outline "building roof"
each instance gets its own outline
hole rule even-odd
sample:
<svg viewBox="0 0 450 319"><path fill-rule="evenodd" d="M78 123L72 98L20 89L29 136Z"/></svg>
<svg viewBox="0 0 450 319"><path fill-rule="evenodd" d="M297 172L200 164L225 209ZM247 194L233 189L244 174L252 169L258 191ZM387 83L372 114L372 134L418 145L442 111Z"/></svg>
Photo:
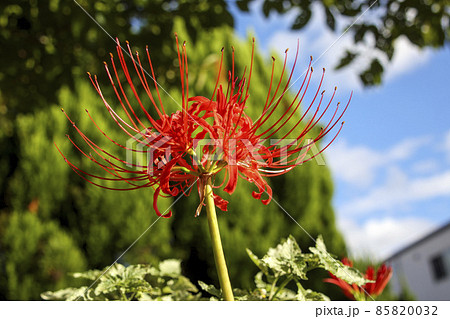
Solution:
<svg viewBox="0 0 450 319"><path fill-rule="evenodd" d="M388 258L387 257L386 261L389 261L403 254L409 250L434 237L446 231L450 231L450 222L448 222L448 223L425 236L418 240L412 243L398 251Z"/></svg>

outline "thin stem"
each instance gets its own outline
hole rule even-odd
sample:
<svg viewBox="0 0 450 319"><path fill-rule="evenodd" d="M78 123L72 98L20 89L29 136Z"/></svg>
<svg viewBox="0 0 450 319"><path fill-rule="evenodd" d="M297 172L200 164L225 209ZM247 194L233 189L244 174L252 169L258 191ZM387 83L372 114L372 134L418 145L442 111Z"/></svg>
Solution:
<svg viewBox="0 0 450 319"><path fill-rule="evenodd" d="M272 299L275 292L275 290L274 290L276 286L276 284L278 280L281 277L276 277L273 282L271 286L269 297L269 300L273 300Z"/></svg>
<svg viewBox="0 0 450 319"><path fill-rule="evenodd" d="M217 218L216 213L214 201L212 188L211 179L208 179L206 183L205 190L205 196L207 216L209 228L212 244L214 255L215 262L220 284L223 294L224 300L229 301L233 301L234 299L231 285L222 246Z"/></svg>
<svg viewBox="0 0 450 319"><path fill-rule="evenodd" d="M274 299L281 290L284 289L285 286L292 280L292 276L288 276L282 283L278 288L276 291L272 296L273 297L269 299L270 301L274 300Z"/></svg>
<svg viewBox="0 0 450 319"><path fill-rule="evenodd" d="M122 299L122 301L129 301L127 297L125 292L121 289L120 290L119 288Z"/></svg>

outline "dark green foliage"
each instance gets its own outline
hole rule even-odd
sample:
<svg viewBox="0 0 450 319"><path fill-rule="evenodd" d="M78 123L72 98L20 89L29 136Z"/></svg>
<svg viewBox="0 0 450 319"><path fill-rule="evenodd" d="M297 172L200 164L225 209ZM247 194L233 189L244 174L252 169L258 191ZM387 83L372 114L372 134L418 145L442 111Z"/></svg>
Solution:
<svg viewBox="0 0 450 319"><path fill-rule="evenodd" d="M15 120L20 141L20 151L17 155L21 159L13 176L10 180L8 192L9 205L16 211L31 211L37 223L60 224L67 232L66 237L83 249L83 261L86 257L89 267L101 267L112 262L157 219L151 207L153 193L151 189L129 192L116 192L100 189L86 183L72 171L58 152L55 143L64 154L87 171L95 167L90 161L82 157L81 153L67 140L65 133L72 133L72 128L59 107L54 106L51 110L39 110L34 114L21 115ZM111 136L117 134L114 121L102 116L104 106L96 93L89 83L85 82L76 86L76 95L67 89L63 89L60 94L60 102L83 130L89 136L100 145L111 144L97 130L81 106L88 106L92 115L96 117L97 123L105 129L111 128ZM123 260L134 263L154 261L173 254L170 243L170 220L160 220L157 227L149 229ZM6 291L1 293L8 299L18 299L37 298L36 292L43 292L42 288L37 287L33 294L25 295ZM39 253L29 260L29 268L25 268L21 274L32 278L36 275L32 262L41 262ZM58 266L58 255L53 262L56 271L66 274L67 270ZM86 151L86 147L76 134L69 134ZM12 246L1 246L6 255L11 254ZM72 271L83 270L78 263L73 263ZM16 230L18 236L26 236L27 230ZM8 224L12 215L5 213L4 217ZM1 232L0 241L5 240L6 232ZM45 267L50 266L50 261L46 259ZM10 226L4 226L9 232ZM8 276L15 274L7 272Z"/></svg>
<svg viewBox="0 0 450 319"><path fill-rule="evenodd" d="M67 122L62 116L60 109L55 107L49 110L37 112L33 115L21 115L16 118L16 122L19 144L18 156L20 160L13 176L10 180L9 188L11 205L14 210L25 211L30 205L30 210L35 212L39 211L39 217L44 220L48 220L57 216L52 215L59 210L66 194L69 179L70 169L61 158L53 143L63 144L67 127ZM64 151L70 150L67 144L62 146Z"/></svg>
<svg viewBox="0 0 450 319"><path fill-rule="evenodd" d="M3 220L1 227L3 231L0 240L1 253L0 258L0 295L2 299L17 300L37 300L42 290L55 289L60 289L75 282L67 276L68 272L84 270L86 266L85 259L82 252L67 232L63 231L55 222L43 222L34 214L30 212L19 213L15 212L10 215L7 221Z"/></svg>
<svg viewBox="0 0 450 319"><path fill-rule="evenodd" d="M17 113L28 112L56 101L58 89L65 85L70 85L73 89L74 79L73 74L80 75L89 70L94 73L102 69L101 60L105 59L105 54L115 47L111 38L129 39L131 43L147 43L164 51L160 56L160 66L170 65L173 52L173 22L179 17L186 21L186 29L194 42L200 29L208 29L222 25L233 25L233 19L227 8L226 2L222 0L208 1L187 1L141 0L125 1L121 0L71 1L5 0L0 3L0 46L7 49L0 50L0 86L2 90L0 98L4 99L9 117L14 117Z"/></svg>
<svg viewBox="0 0 450 319"><path fill-rule="evenodd" d="M435 48L442 47L449 42L450 36L449 22L450 14L450 3L446 0L394 0L382 1L366 0L362 1L346 0L337 0L317 1L312 0L302 1L282 1L264 0L262 8L264 14L267 18L272 12L283 14L296 10L298 14L291 27L293 29L300 29L306 26L310 19L313 6L318 5L322 7L325 12L325 22L330 29L335 30L335 18L351 18L351 22L357 22L348 30L353 36L355 44L364 41L366 46L383 54L390 61L395 53L394 45L396 40L403 35L414 45L420 48L431 47ZM360 75L361 82L366 86L377 85L381 83L384 67L374 58L368 66ZM347 52L337 67L343 67L347 65L364 52L352 53ZM249 4L255 0L238 0L237 5L242 11L249 11ZM350 22L343 29L337 31L344 31L350 26ZM366 41L372 37L376 41ZM363 16L372 16L365 20ZM361 17L360 21L354 20Z"/></svg>

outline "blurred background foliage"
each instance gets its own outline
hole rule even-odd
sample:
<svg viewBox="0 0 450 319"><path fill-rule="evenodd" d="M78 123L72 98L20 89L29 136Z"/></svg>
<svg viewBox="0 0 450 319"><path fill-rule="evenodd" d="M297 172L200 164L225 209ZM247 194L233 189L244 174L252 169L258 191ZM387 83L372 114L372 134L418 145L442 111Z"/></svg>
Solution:
<svg viewBox="0 0 450 319"><path fill-rule="evenodd" d="M188 42L190 89L194 94L211 96L222 46L226 48L225 65L230 68L230 46L235 45L237 75L250 63L251 40L237 40L233 35L233 19L227 1L179 1L119 0L71 1L3 0L0 6L0 299L37 299L44 290L56 290L72 284L66 273L104 267L110 264L143 232L157 219L152 207L152 189L123 192L106 191L88 184L71 170L57 151L55 144L77 165L87 170L94 170L92 163L81 155L67 139L66 134L82 145L82 141L59 108L64 108L86 135L108 150L112 146L94 126L83 109L88 109L99 125L112 137L121 140L125 138L104 108L100 98L90 84L85 72L97 73L105 95L112 102L114 98L101 62L109 59L108 52L116 51L111 37L129 41L143 52L147 43L150 48L158 81L177 102L181 99L173 31ZM229 212L218 215L233 286L247 288L252 281L253 267L245 252L247 247L260 256L281 239L292 233L304 250L313 244L311 240L277 205L277 201L314 237L322 233L328 248L339 257L346 255L345 242L336 228L331 202L333 186L329 170L313 161L288 174L271 180L275 200L267 207L250 196L253 186L241 180L230 201ZM182 258L184 273L194 282L199 279L217 285L206 222L203 214L198 218L192 217L199 200L195 189L189 197L176 202L173 218L160 220L121 259L122 263L152 263L169 258ZM439 7L423 2L405 0L397 10L420 3L426 7L416 15L427 17L429 28L436 35L426 37L403 19L395 19L388 42L399 34L405 34L417 46L439 46L448 40L448 33L439 22L448 14L448 5L439 2ZM248 112L254 116L258 115L267 95L271 58L255 54L255 67ZM283 1L281 6L274 1L264 1L263 10L267 17L273 9L282 14L297 6L309 7L312 1ZM334 15L356 16L352 2L323 1L323 5ZM340 299L339 292L333 293L317 278L312 281L313 288ZM165 105L174 112L177 104L164 94ZM358 34L362 40L366 33L385 32L379 26ZM307 12L293 27L300 28L309 21ZM246 11L249 1L238 1L239 8ZM441 13L441 18L429 18L426 12ZM105 29L109 35L91 20L87 12ZM171 199L160 202L161 207L169 207ZM391 55L389 45L379 49ZM368 5L363 2L356 10L363 10ZM277 75L282 63L277 61ZM113 149L118 156L126 156Z"/></svg>
<svg viewBox="0 0 450 319"><path fill-rule="evenodd" d="M354 48L340 53L343 57L335 68L339 69L348 66L360 56L371 56L371 61L359 75L362 82L365 86L377 85L381 83L385 66L380 59L380 55L388 61L392 60L395 50L395 42L400 37L406 37L411 44L420 48L431 47L435 48L444 46L450 40L450 4L448 0L364 0L360 1L348 0L287 0L283 1L271 0L263 0L262 9L266 18L273 12L283 15L293 13L296 17L291 26L292 30L299 30L308 25L313 15L313 7L317 4L324 13L324 24L333 31L342 32L351 26L348 32L353 36ZM237 0L238 7L244 11L249 11L249 5L256 0ZM364 50L357 49L359 45L365 46ZM364 14L364 19L357 19Z"/></svg>

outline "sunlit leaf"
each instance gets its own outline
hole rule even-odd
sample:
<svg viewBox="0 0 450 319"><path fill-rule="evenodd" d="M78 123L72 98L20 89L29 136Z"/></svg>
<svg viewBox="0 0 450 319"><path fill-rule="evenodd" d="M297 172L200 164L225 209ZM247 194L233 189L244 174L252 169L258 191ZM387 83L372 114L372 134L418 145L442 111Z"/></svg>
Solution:
<svg viewBox="0 0 450 319"><path fill-rule="evenodd" d="M63 289L53 292L48 291L41 294L41 298L45 300L65 300L69 301L82 300L91 300L93 299L89 297L89 294L85 294L88 287L85 286L78 288L67 288Z"/></svg>
<svg viewBox="0 0 450 319"><path fill-rule="evenodd" d="M360 272L356 269L345 265L341 262L332 257L327 251L326 247L323 240L322 236L319 236L316 241L316 247L311 247L310 250L311 252L319 257L321 264L325 270L330 272L337 277L344 280L350 284L354 283L358 285L363 285L368 282Z"/></svg>
<svg viewBox="0 0 450 319"><path fill-rule="evenodd" d="M220 299L222 298L222 294L220 290L215 287L213 286L215 285L209 285L201 281L198 281L199 286L200 284L201 289L205 291L213 296L218 298Z"/></svg>

